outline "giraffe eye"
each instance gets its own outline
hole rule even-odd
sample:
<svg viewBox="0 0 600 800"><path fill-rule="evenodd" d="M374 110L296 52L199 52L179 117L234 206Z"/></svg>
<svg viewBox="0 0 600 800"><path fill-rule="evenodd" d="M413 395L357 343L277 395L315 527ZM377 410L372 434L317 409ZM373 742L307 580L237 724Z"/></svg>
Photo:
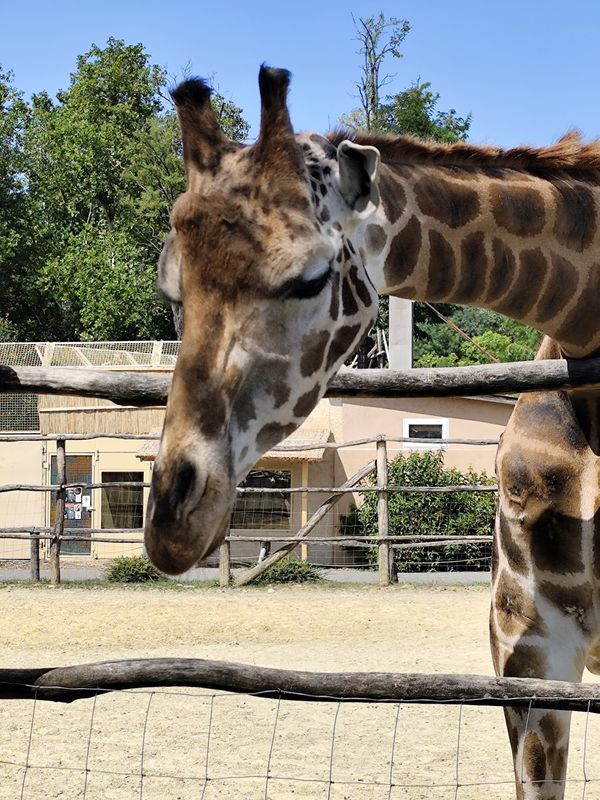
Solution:
<svg viewBox="0 0 600 800"><path fill-rule="evenodd" d="M294 279L288 285L285 296L296 299L306 299L314 297L322 291L328 283L331 277L333 270L331 262L326 268L314 277L304 276ZM312 270L313 274L317 270Z"/></svg>

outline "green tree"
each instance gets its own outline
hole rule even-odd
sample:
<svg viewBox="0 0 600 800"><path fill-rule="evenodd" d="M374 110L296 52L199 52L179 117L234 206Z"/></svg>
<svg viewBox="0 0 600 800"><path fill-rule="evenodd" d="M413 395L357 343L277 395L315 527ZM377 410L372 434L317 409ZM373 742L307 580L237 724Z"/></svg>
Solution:
<svg viewBox="0 0 600 800"><path fill-rule="evenodd" d="M347 116L342 118L342 122L350 127L372 131L385 130L385 125L381 124L381 108L380 97L381 91L393 78L388 74L382 75L382 66L388 56L398 59L403 58L399 47L411 29L408 20L391 17L386 19L382 11L376 17L356 18L352 15L357 39L360 44L358 54L362 56L361 76L356 85L361 105Z"/></svg>
<svg viewBox="0 0 600 800"><path fill-rule="evenodd" d="M494 525L496 501L494 492L462 492L436 493L425 492L411 493L393 492L389 498L389 535L431 536L437 539L446 536L473 537L492 534ZM436 450L399 456L388 465L388 481L390 485L419 487L493 485L496 481L484 472L478 473L470 469L463 471L445 467L443 450ZM458 570L489 569L490 544L482 542L473 544L451 543L438 548L418 548L400 551L396 558L396 567L402 571ZM363 492L363 503L341 519L341 534L348 536L377 536L377 493L372 490Z"/></svg>
<svg viewBox="0 0 600 800"><path fill-rule="evenodd" d="M166 73L151 62L142 44L130 45L111 37L103 49L95 45L79 58L69 86L53 100L44 92L33 97L24 137L25 168L28 179L28 195L34 211L37 261L32 266L32 280L45 299L42 317L19 321L19 328L27 336L52 339L135 338L171 338L174 334L171 314L155 294L156 263L169 225L168 215L176 196L186 187L181 155L181 144L176 117L168 97ZM226 133L235 138L245 137L248 127L238 107L215 92L213 103Z"/></svg>
<svg viewBox="0 0 600 800"><path fill-rule="evenodd" d="M15 321L35 311L40 303L35 287L30 280L30 265L35 259L34 240L32 236L33 216L27 188L23 138L28 116L28 108L21 94L13 85L13 75L0 67L0 273L2 277L2 291L0 295L0 339L5 341L17 335L18 329Z"/></svg>
<svg viewBox="0 0 600 800"><path fill-rule="evenodd" d="M464 366L491 362L486 352L499 361L530 360L535 355L541 336L538 331L490 310L448 305L443 306L443 312L448 319L471 337L477 348L452 328L434 317L424 304L415 304L415 326L413 342L413 356L416 367Z"/></svg>
<svg viewBox="0 0 600 800"><path fill-rule="evenodd" d="M437 108L440 95L431 91L431 83L417 81L408 88L394 95L387 97L387 102L380 106L379 121L381 128L387 132L398 134L409 134L422 139L451 143L467 138L471 122L471 113L464 117L458 116L455 110L441 111Z"/></svg>

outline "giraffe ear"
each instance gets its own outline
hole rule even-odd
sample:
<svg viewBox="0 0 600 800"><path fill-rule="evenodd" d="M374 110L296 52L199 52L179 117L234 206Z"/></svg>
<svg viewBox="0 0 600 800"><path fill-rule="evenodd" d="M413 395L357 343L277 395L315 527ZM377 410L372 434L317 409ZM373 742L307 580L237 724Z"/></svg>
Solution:
<svg viewBox="0 0 600 800"><path fill-rule="evenodd" d="M379 152L376 147L359 145L349 140L344 140L339 144L337 149L339 172L339 187L342 195L352 210L362 217L368 217L377 207L380 199L377 181L377 176L380 160Z"/></svg>

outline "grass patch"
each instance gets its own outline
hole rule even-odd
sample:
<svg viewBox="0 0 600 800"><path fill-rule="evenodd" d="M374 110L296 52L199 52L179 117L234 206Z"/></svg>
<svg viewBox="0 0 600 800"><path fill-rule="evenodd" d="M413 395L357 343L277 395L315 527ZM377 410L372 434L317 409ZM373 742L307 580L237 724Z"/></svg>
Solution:
<svg viewBox="0 0 600 800"><path fill-rule="evenodd" d="M273 584L303 584L308 583L312 584L323 583L324 579L320 570L308 563L294 556L287 555L269 568L252 583L255 585L261 586Z"/></svg>
<svg viewBox="0 0 600 800"><path fill-rule="evenodd" d="M142 583L155 582L167 579L152 563L149 559L143 556L122 556L112 560L105 573L106 580L112 583Z"/></svg>

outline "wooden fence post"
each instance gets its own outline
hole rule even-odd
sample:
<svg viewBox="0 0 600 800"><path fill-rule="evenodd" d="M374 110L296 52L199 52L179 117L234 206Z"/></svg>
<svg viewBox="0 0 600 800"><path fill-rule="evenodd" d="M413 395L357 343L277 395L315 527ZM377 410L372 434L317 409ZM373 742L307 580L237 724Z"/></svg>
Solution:
<svg viewBox="0 0 600 800"><path fill-rule="evenodd" d="M31 531L30 548L30 572L31 580L39 582L40 580L40 540L36 534L35 530Z"/></svg>
<svg viewBox="0 0 600 800"><path fill-rule="evenodd" d="M384 437L376 441L377 463L377 488L378 502L377 506L378 518L378 535L380 539L386 539L389 535L389 519L388 492L386 488L388 480L387 459L387 444ZM390 545L389 541L380 541L378 550L379 586L386 586L390 584L393 559L393 550Z"/></svg>
<svg viewBox="0 0 600 800"><path fill-rule="evenodd" d="M49 555L50 567L50 583L53 587L59 585L61 581L60 568L60 556L61 540L64 530L65 500L66 494L65 485L67 480L66 473L66 447L64 438L57 438L57 483L60 488L58 488L55 509L56 515L52 541L50 541Z"/></svg>
<svg viewBox="0 0 600 800"><path fill-rule="evenodd" d="M221 588L225 588L229 587L231 578L230 543L227 539L220 545L219 556L219 584Z"/></svg>

